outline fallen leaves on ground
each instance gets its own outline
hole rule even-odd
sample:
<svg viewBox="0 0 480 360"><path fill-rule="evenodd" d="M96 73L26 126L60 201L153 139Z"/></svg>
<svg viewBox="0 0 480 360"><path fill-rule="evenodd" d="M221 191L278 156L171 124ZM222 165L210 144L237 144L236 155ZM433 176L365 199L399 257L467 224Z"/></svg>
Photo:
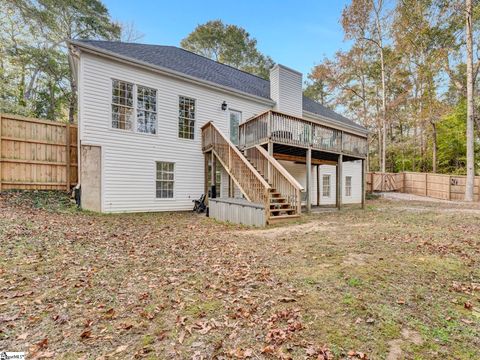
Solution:
<svg viewBox="0 0 480 360"><path fill-rule="evenodd" d="M384 358L388 333L414 318L421 325L428 344L413 350L419 358L461 358L462 351L479 349L478 300L480 290L478 266L480 251L478 222L467 221L468 215L457 216L451 212L433 213L404 210L400 218L395 207L382 202L382 210L350 210L307 217L304 224L252 230L219 223L194 213L118 214L109 215L78 211L61 194L20 192L0 194L0 251L3 257L0 267L0 348L26 350L30 358L56 358L60 356L82 359L136 358L223 359L315 359L320 360ZM445 332L445 323L454 328L455 342L445 343L435 340L436 334ZM429 342L442 345L438 350L428 347Z"/></svg>

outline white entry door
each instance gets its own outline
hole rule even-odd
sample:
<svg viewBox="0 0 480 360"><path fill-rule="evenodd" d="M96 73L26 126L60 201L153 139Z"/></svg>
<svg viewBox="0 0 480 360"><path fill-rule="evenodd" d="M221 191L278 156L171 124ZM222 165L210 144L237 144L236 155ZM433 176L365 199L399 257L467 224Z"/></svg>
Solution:
<svg viewBox="0 0 480 360"><path fill-rule="evenodd" d="M239 125L241 121L242 113L238 111L234 110L229 110L230 133L230 140L231 140L233 144L238 145L239 143Z"/></svg>

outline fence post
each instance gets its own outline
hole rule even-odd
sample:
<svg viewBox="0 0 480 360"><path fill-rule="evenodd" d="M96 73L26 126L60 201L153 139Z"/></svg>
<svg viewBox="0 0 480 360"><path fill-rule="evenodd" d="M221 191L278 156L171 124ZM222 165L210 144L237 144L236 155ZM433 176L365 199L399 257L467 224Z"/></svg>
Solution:
<svg viewBox="0 0 480 360"><path fill-rule="evenodd" d="M402 172L402 188L401 192L404 193L406 193L406 173L404 172Z"/></svg>
<svg viewBox="0 0 480 360"><path fill-rule="evenodd" d="M448 200L451 200L451 178L453 177L449 176L448 177L448 192L447 197L448 195Z"/></svg>
<svg viewBox="0 0 480 360"><path fill-rule="evenodd" d="M66 128L66 189L68 193L70 191L71 181L70 176L71 178L71 161L70 154L71 156L70 137L70 125L71 124L67 123Z"/></svg>
<svg viewBox="0 0 480 360"><path fill-rule="evenodd" d="M0 194L2 191L2 115L0 112Z"/></svg>
<svg viewBox="0 0 480 360"><path fill-rule="evenodd" d="M425 173L425 195L427 198L428 194L428 173Z"/></svg>

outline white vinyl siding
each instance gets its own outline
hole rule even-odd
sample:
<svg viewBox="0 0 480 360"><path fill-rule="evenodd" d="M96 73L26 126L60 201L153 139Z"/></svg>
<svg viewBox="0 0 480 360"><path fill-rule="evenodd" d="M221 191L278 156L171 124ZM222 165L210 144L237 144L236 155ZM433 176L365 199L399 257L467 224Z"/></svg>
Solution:
<svg viewBox="0 0 480 360"><path fill-rule="evenodd" d="M302 74L296 71L281 65L276 65L270 72L270 91L271 97L276 103L275 110L298 117L302 117L303 113L302 86Z"/></svg>
<svg viewBox="0 0 480 360"><path fill-rule="evenodd" d="M291 161L287 161L279 160L280 164L305 188L306 189L307 178L306 173L306 164L298 164ZM311 170L312 178L312 191L310 199L312 204L315 205L317 204L317 189L316 170L316 166L312 166L312 172ZM302 192L302 203L306 203L306 194Z"/></svg>
<svg viewBox="0 0 480 360"><path fill-rule="evenodd" d="M347 204L354 204L361 203L361 161L349 161L343 163L342 171L343 169L342 198L342 203ZM323 205L334 205L336 202L336 166L332 165L320 165L321 187L323 186L323 175L330 175L330 187L331 192L329 197L321 196L320 203ZM351 177L350 195L347 195L347 177Z"/></svg>
<svg viewBox="0 0 480 360"><path fill-rule="evenodd" d="M198 199L204 191L204 157L201 147L201 137L198 133L203 125L212 120L228 138L229 134L229 112L220 110L223 100L230 106L241 111L244 119L268 110L268 106L233 94L209 88L96 56L82 52L80 62L80 80L81 88L79 92L80 139L81 144L102 145L102 211L107 212L144 211L166 211L191 210L193 206L192 200ZM132 84L138 84L157 90L157 130L155 135L124 131L112 128L111 120L112 92L112 79L121 79ZM179 96L188 96L196 101L195 127L197 134L193 140L178 138ZM156 199L156 161L175 162L175 183L174 200Z"/></svg>
<svg viewBox="0 0 480 360"><path fill-rule="evenodd" d="M102 187L101 206L103 212L168 211L191 210L193 206L192 200L198 199L204 191L204 156L202 152L200 130L205 123L212 121L228 138L230 134L229 112L221 110L221 105L224 100L230 108L240 110L244 120L268 110L269 106L234 94L211 88L130 65L82 52L79 67L79 138L81 144L97 145L102 147L102 171L101 175ZM157 121L155 134L145 134L132 131L121 131L112 127L112 79L120 79L130 84L140 85L157 91ZM174 199L156 199L156 161L175 163ZM187 96L195 101L195 133L194 140L179 138L179 96ZM344 176L352 176L352 196L344 199L344 203L350 202L361 203L361 163L344 163ZM335 204L335 166L322 165L320 173L331 173L331 199L320 198L321 204ZM305 164L292 164L291 173L305 186ZM312 203L316 204L316 167L312 168ZM223 170L222 175L222 192L228 182L228 178ZM137 108L132 104L134 113ZM236 189L236 197L240 195ZM227 196L227 192L221 194Z"/></svg>
<svg viewBox="0 0 480 360"><path fill-rule="evenodd" d="M351 185L351 193L349 197L347 194L346 189L342 195L342 200L344 204L356 204L361 203L362 197L362 162L359 160L355 161L343 162L343 170L344 190L347 184L347 178L350 177Z"/></svg>

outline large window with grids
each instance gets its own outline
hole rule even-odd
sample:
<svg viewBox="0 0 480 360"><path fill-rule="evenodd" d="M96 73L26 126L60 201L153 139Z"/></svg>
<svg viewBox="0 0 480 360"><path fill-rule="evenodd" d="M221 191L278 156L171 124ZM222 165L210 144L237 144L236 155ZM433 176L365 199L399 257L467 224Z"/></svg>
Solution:
<svg viewBox="0 0 480 360"><path fill-rule="evenodd" d="M345 196L350 197L352 194L352 177L350 176L346 176L345 181Z"/></svg>
<svg viewBox="0 0 480 360"><path fill-rule="evenodd" d="M184 96L179 96L179 121L178 134L180 138L190 139L194 139L195 127L195 111L196 113L195 104L195 100Z"/></svg>
<svg viewBox="0 0 480 360"><path fill-rule="evenodd" d="M114 79L112 81L112 127L118 129L126 130L139 133L156 134L157 130L157 90L123 81Z"/></svg>
<svg viewBox="0 0 480 360"><path fill-rule="evenodd" d="M156 162L156 197L164 199L170 199L174 197L174 170L175 164L171 162Z"/></svg>
<svg viewBox="0 0 480 360"><path fill-rule="evenodd" d="M331 193L331 186L330 182L331 176L329 175L323 175L322 180L322 196L325 197L330 197Z"/></svg>
<svg viewBox="0 0 480 360"><path fill-rule="evenodd" d="M130 83L118 80L112 80L112 127L114 128L128 130L133 130L133 122L134 100L133 94L134 92L134 85Z"/></svg>
<svg viewBox="0 0 480 360"><path fill-rule="evenodd" d="M142 86L137 86L137 131L143 133L156 134L157 114L157 91L154 89Z"/></svg>

